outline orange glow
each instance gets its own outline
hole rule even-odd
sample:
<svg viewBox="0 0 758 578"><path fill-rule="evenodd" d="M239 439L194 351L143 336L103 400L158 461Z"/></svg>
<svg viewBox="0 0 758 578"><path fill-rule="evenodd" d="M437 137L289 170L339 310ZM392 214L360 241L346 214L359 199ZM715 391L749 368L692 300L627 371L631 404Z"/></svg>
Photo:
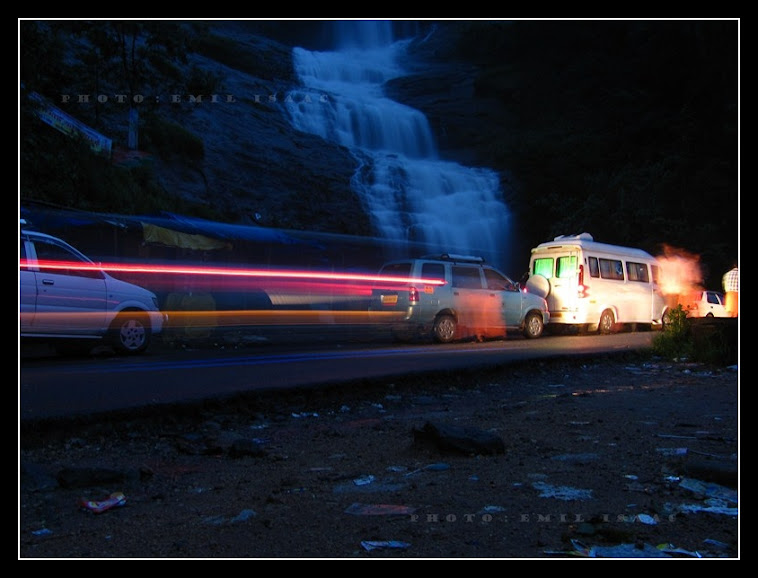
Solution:
<svg viewBox="0 0 758 578"><path fill-rule="evenodd" d="M661 267L659 285L663 294L667 296L677 296L688 295L695 291L702 289L702 275L699 256L668 246L664 246L664 254L657 257Z"/></svg>
<svg viewBox="0 0 758 578"><path fill-rule="evenodd" d="M366 324L374 324L388 322L403 316L403 312L390 312L372 313L370 319L368 311L304 310L241 310L227 311L210 310L206 311L167 311L168 322L164 329L191 327L229 327L255 325L259 326L282 325L316 325L325 323L341 325Z"/></svg>

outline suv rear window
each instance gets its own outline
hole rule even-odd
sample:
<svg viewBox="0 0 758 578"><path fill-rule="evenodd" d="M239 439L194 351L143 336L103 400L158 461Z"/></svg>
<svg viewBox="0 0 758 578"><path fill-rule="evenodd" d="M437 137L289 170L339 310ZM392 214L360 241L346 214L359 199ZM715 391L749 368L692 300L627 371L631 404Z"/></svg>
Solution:
<svg viewBox="0 0 758 578"><path fill-rule="evenodd" d="M438 279L444 281L445 279L445 268L444 264L440 263L423 263L422 267L421 276L424 279Z"/></svg>
<svg viewBox="0 0 758 578"><path fill-rule="evenodd" d="M411 262L405 262L403 263L394 263L385 265L379 274L389 276L396 277L410 277L411 267Z"/></svg>

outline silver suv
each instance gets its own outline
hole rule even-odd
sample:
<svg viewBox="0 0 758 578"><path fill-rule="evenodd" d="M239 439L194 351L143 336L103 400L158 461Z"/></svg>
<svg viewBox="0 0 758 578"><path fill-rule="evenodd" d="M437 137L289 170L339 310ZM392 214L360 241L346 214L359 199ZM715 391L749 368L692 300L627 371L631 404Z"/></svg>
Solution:
<svg viewBox="0 0 758 578"><path fill-rule="evenodd" d="M436 342L445 343L466 338L474 338L479 341L492 338L505 338L509 331L518 331L528 338L540 338L549 319L547 304L543 298L527 292L503 273L488 265L480 257L444 254L388 262L379 271L380 281L373 287L369 311L372 321L379 323L388 323L394 336L400 340L431 336Z"/></svg>
<svg viewBox="0 0 758 578"><path fill-rule="evenodd" d="M161 332L166 317L159 309L156 295L141 287L115 278L99 268L87 257L61 239L40 232L20 229L19 320L20 337L48 340L68 350L77 350L82 343L106 342L121 354L136 354L145 351L150 344L152 336Z"/></svg>

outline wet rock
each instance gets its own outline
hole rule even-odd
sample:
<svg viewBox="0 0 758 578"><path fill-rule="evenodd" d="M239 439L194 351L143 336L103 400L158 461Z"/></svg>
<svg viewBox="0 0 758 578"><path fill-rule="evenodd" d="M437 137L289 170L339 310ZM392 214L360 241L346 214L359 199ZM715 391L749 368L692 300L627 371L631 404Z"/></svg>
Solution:
<svg viewBox="0 0 758 578"><path fill-rule="evenodd" d="M505 445L502 439L492 433L474 428L447 424L427 422L421 429L413 429L414 443L431 443L441 451L469 455L476 455L480 454L489 455L505 453Z"/></svg>
<svg viewBox="0 0 758 578"><path fill-rule="evenodd" d="M68 488L88 487L102 485L124 483L127 479L129 475L122 471L104 468L65 468L58 472L56 478L61 487Z"/></svg>
<svg viewBox="0 0 758 578"><path fill-rule="evenodd" d="M27 488L33 490L49 490L57 488L59 485L54 476L50 474L42 467L33 463L22 461L20 465L21 484Z"/></svg>
<svg viewBox="0 0 758 578"><path fill-rule="evenodd" d="M233 441L229 449L229 456L235 458L247 456L258 457L263 457L267 455L267 453L258 441L242 438L240 438Z"/></svg>
<svg viewBox="0 0 758 578"><path fill-rule="evenodd" d="M734 489L738 488L738 469L736 461L716 460L693 460L684 462L683 472L689 477L698 479L707 482L716 483Z"/></svg>

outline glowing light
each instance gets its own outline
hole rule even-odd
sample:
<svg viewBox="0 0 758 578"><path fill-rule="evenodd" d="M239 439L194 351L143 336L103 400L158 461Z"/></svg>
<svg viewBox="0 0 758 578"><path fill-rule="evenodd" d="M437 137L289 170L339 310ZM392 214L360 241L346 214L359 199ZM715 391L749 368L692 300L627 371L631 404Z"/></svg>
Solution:
<svg viewBox="0 0 758 578"><path fill-rule="evenodd" d="M235 310L231 311L207 310L205 311L167 311L168 322L165 329L169 331L173 328L196 327L229 327L253 325L258 326L281 325L318 325L326 322L330 324L339 325L374 324L388 322L400 317L402 313L391 312L371 313L364 311L306 310Z"/></svg>
<svg viewBox="0 0 758 578"><path fill-rule="evenodd" d="M663 255L656 257L661 265L660 270L659 287L672 306L679 302L683 296L691 295L693 291L701 290L703 277L701 269L699 256L690 253L684 250L665 245Z"/></svg>
<svg viewBox="0 0 758 578"><path fill-rule="evenodd" d="M435 285L445 285L443 280L347 273L324 272L308 270L243 269L231 268L159 265L153 264L101 264L74 262L41 260L35 263L25 259L20 259L20 268L37 267L43 269L66 270L87 270L129 273L172 274L235 277L247 277L273 279L305 279L309 280L318 279L332 281L360 281L372 283L378 282L401 283L415 283Z"/></svg>
<svg viewBox="0 0 758 578"><path fill-rule="evenodd" d="M187 309L182 309L183 304L169 299L161 308L168 318L167 328L291 324L355 324L388 322L403 313L372 314L370 319L366 304L374 289L396 289L416 283L427 287L445 285L444 280L329 271L195 266L187 265L101 263L20 259L20 268L53 272L90 271L133 276L129 280L154 290L167 290L170 296L206 295L207 299L187 303ZM229 293L233 301L235 293L252 295L256 292L266 294L250 309L213 309L215 299ZM84 324L92 322L91 316L68 313L71 323ZM37 312L34 320L41 322L45 314ZM150 281L135 279L149 274ZM102 315L107 306L104 302ZM180 277L178 286L175 277Z"/></svg>
<svg viewBox="0 0 758 578"><path fill-rule="evenodd" d="M350 281L372 283L418 283L428 285L444 285L445 281L438 279L424 279L412 277L396 277L384 275L369 275L357 273L339 273L307 270L297 271L269 269L244 269L213 267L175 266L167 265L107 263L100 264L65 261L45 261L31 262L27 259L19 259L19 266L23 269L37 267L41 269L90 271L105 271L119 273L141 273L179 275L194 275L222 277L274 279L303 279L311 281L317 279L328 281Z"/></svg>

